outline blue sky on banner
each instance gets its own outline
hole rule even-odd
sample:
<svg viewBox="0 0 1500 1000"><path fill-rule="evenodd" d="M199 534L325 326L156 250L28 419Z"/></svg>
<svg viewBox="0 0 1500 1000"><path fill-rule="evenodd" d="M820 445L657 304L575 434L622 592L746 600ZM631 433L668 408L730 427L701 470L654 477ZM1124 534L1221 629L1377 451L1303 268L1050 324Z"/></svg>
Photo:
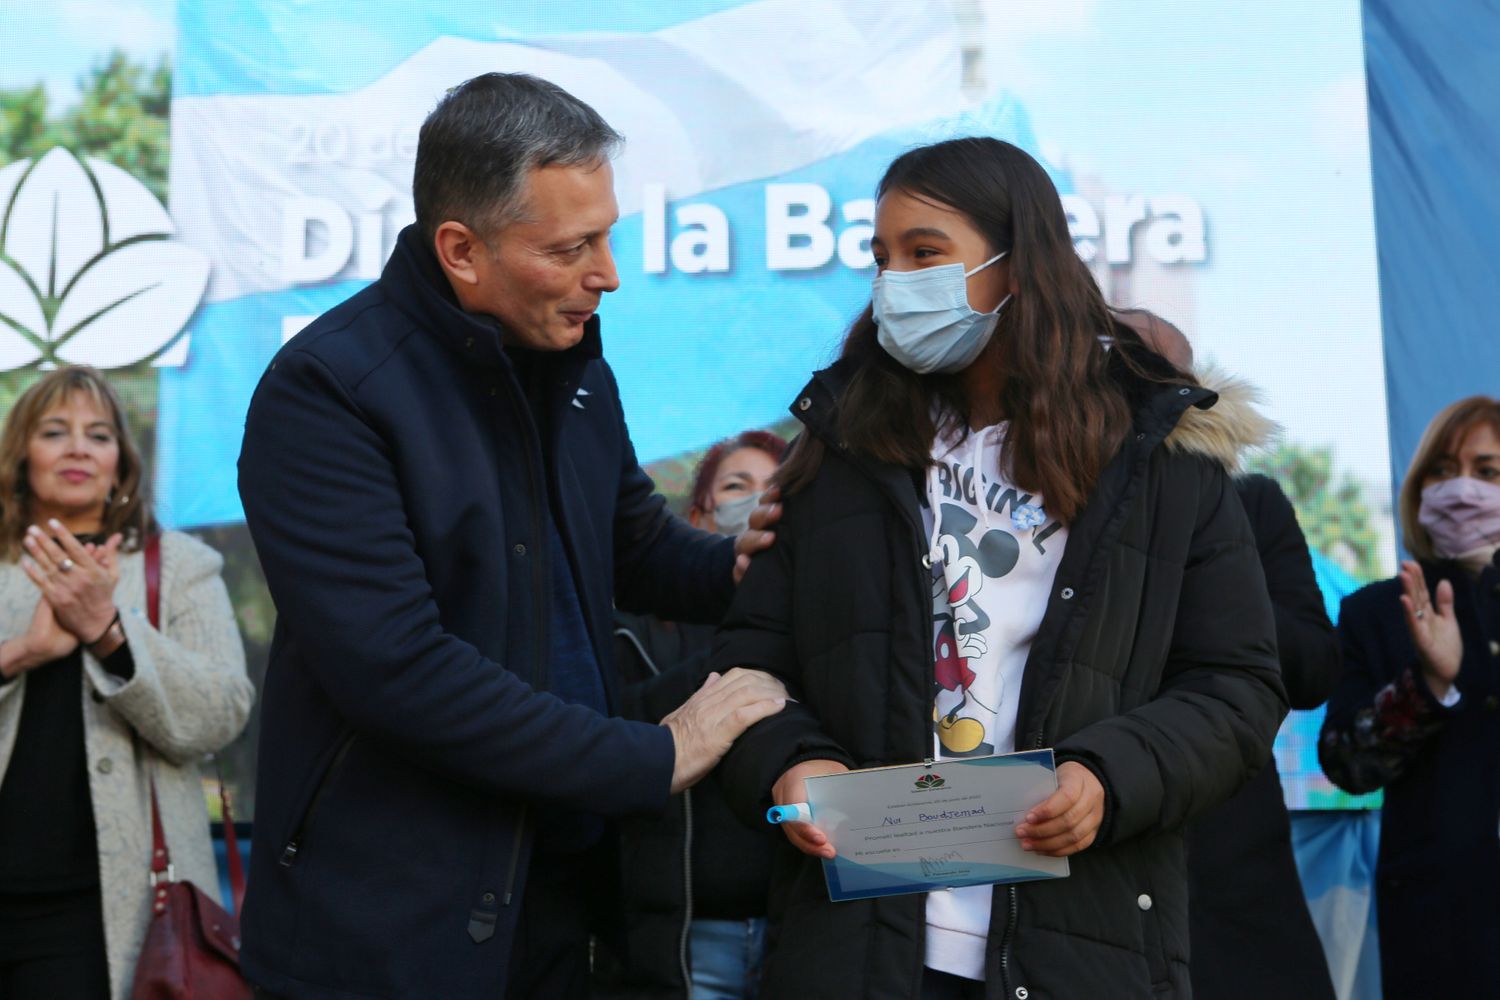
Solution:
<svg viewBox="0 0 1500 1000"><path fill-rule="evenodd" d="M842 235L850 207L867 219L874 180L894 156L914 143L961 133L997 133L1035 151L1037 145L1022 107L1003 95L965 114L950 101L947 114L871 137L828 156L792 150L782 158L796 167L698 191L683 201L714 206L729 223L728 265L722 273L685 273L667 247L680 233L676 201L631 212L640 192L621 190L626 212L613 237L625 287L601 306L608 355L618 375L638 453L647 461L681 452L742 429L780 420L787 402L813 370L828 359L842 330L868 298L867 246L855 237L820 266L792 271L768 258L767 186L786 183L827 195L831 237ZM259 290L227 280L237 291L211 294L192 325L193 353L189 365L163 374L159 427L163 516L176 525L219 523L241 517L233 476L241 423L224 416L242 413L264 366L281 342L283 317L316 315L346 297L363 283L338 279L328 283ZM346 46L360 54L358 71L341 69L283 48L291 38L326 35L333 22L305 19L302 5L268 19L259 5L241 4L236 17L262 34L224 33L218 11L211 20L184 6L179 36L177 101L211 109L220 95L235 101L249 81L270 82L283 68L294 77L291 97L316 91L306 66L328 73L320 87L366 86L413 60L427 42L468 30L491 42L499 31L493 21L410 14L408 22L379 24L378 31L401 36L401 44ZM589 32L569 35L532 16L531 23L504 31L505 38L574 59L595 59L638 81L652 78L652 47L629 43L629 33L604 34L594 18ZM663 52L678 59L678 72L656 86L678 90L672 110L684 119L723 111L679 75L695 68L678 53ZM666 262L661 273L643 273L642 263L651 252L652 215L665 231L655 239ZM662 5L653 5L650 17L616 18L617 25L650 30L663 22ZM694 16L733 5L696 2L671 9ZM701 92L733 85L699 69ZM174 153L186 157L181 133L190 128L174 118ZM829 4L830 31L848 30L836 20L851 9ZM957 97L957 48L950 38L952 93ZM369 52L404 61L372 70ZM695 151L707 161L736 151L705 149ZM313 13L333 18L330 4Z"/></svg>
<svg viewBox="0 0 1500 1000"><path fill-rule="evenodd" d="M516 40L577 33L645 33L755 2L751 0L661 0L654 2L491 3L461 2L429 5L418 13L405 4L371 4L354 0L314 0L291 3L269 0L183 0L178 4L179 32L184 39L211 40L220 35L235 38L235 46L184 44L178 63L178 95L341 93L364 86L439 37Z"/></svg>
<svg viewBox="0 0 1500 1000"><path fill-rule="evenodd" d="M1244 3L1206 7L1093 0L978 0L986 21L963 38L984 50L987 131L1009 137L1067 167L1091 200L1104 191L1149 197L1181 191L1203 206L1208 238L1207 261L1183 275L1188 296L1181 304L1149 298L1187 326L1201 351L1266 388L1271 410L1304 445L1336 444L1340 466L1384 475L1383 410L1363 387L1382 378L1372 261L1358 0L1336 0L1310 8ZM426 57L426 102L445 65L431 48L445 38L495 45L497 39L575 63L620 40L743 14L763 20L708 52L709 66L759 37L772 53L804 51L810 36L796 18L843 10L845 32L900 10L906 24L929 10L892 2L800 4L758 0L450 4L427 10L320 0L61 0L55 5L6 8L5 35L23 39L0 69L0 85L45 81L58 107L72 102L77 75L116 43L142 59L176 48L173 169L192 151L178 133L194 102L336 102ZM620 186L626 213L617 236L625 287L603 306L608 348L643 455L654 458L778 416L809 370L829 357L849 316L865 301L869 271L836 262L801 272L766 267L764 187L781 182L819 186L829 197L837 236L841 208L867 198L879 170L907 143L939 129L864 130L855 142L683 191L670 177L671 211L692 203L711 205L729 219L731 268L725 273L648 273L640 264L651 241L641 207L642 170ZM242 412L259 371L281 340L281 318L319 313L360 286L347 271L316 282L246 281L276 270L258 259L278 247L273 226L255 245L220 248L187 368L163 373L161 480L165 515L184 526L239 518L232 476ZM213 184L255 173L261 134L225 126L200 200L224 204L219 213L274 219L281 173L234 203ZM662 104L703 97L698 78L675 72L656 81L637 119L609 110L637 150L650 149L668 170L684 148L700 160L754 157L758 149L715 151L646 138ZM843 100L856 108L922 82L890 69L905 52L868 53L885 38L839 50L865 56L881 89ZM215 248L177 191L168 207L191 245ZM378 101L348 120L387 126L421 120L420 109L395 114ZM638 73L653 57L637 44L634 70L599 61L602 73ZM410 167L381 178L392 189L406 189ZM199 119L199 136L216 128L215 106ZM317 179L330 190L346 185L332 172Z"/></svg>

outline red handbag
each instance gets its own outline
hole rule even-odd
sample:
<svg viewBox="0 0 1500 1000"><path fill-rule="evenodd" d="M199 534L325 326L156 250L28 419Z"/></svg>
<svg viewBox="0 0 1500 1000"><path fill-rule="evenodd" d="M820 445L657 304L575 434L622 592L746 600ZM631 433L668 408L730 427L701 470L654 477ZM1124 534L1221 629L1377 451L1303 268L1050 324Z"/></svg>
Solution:
<svg viewBox="0 0 1500 1000"><path fill-rule="evenodd" d="M252 1000L252 991L239 972L239 921L191 882L176 880L165 840L154 778L150 779L153 846L150 873L153 890L152 916L137 964L132 992L132 1000ZM244 875L230 808L220 775L219 785L233 901L238 914L244 895ZM153 627L159 627L160 539L153 534L144 544L148 614Z"/></svg>

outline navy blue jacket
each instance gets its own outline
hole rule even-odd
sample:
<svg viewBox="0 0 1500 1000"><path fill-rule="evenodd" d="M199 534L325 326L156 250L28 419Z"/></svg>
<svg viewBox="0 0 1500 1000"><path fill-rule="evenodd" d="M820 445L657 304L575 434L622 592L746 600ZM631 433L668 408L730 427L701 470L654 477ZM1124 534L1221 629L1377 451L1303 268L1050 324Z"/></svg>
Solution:
<svg viewBox="0 0 1500 1000"><path fill-rule="evenodd" d="M252 874L244 917L244 969L253 981L288 997L501 997L540 808L584 809L609 818L660 812L668 799L675 748L666 728L604 716L549 693L549 495L611 704L617 687L610 642L612 605L695 622L716 619L732 597L732 541L696 531L671 516L636 461L610 370L601 358L597 319L576 348L540 358L542 434L492 319L461 311L432 253L409 227L379 281L320 318L277 353L251 401L239 470L246 517L279 615L263 699Z"/></svg>
<svg viewBox="0 0 1500 1000"><path fill-rule="evenodd" d="M1456 706L1442 707L1425 681L1400 602L1402 587L1397 578L1371 584L1343 599L1338 627L1343 649L1343 672L1330 700L1319 743L1319 759L1329 779L1352 794L1384 789L1380 844L1375 876L1383 988L1385 997L1500 996L1500 852L1495 835L1500 825L1500 567L1490 565L1475 579L1453 562L1423 562L1424 576L1434 595L1439 580L1451 581L1464 652L1455 685L1462 695Z"/></svg>

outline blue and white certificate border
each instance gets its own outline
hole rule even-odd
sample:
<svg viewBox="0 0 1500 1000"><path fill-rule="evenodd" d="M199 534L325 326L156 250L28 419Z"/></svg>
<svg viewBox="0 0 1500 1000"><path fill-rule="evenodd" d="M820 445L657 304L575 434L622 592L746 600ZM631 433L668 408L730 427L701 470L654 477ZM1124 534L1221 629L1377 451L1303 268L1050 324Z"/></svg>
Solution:
<svg viewBox="0 0 1500 1000"><path fill-rule="evenodd" d="M1066 870L1061 873L1023 866L992 864L973 865L969 874L961 877L934 878L923 874L920 861L868 865L855 862L842 856L822 862L830 899L835 902L932 891L976 885L1009 884L1066 877ZM989 757L943 760L940 767L946 771L983 767L1039 766L1055 773L1055 760L1051 748ZM846 883L852 883L859 888L846 888ZM915 769L924 765L906 765Z"/></svg>

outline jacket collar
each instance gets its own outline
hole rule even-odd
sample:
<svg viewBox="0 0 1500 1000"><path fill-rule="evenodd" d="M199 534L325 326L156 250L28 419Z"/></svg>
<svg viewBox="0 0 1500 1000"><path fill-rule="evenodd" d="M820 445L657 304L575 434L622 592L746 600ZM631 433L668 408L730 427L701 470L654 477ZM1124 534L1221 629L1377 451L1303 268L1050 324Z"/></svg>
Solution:
<svg viewBox="0 0 1500 1000"><path fill-rule="evenodd" d="M509 367L510 361L505 350L503 325L492 316L465 311L460 305L431 248L427 246L417 226L412 223L399 234L393 254L383 270L379 283L390 300L424 332L475 364ZM575 346L559 353L559 360L583 362L600 358L603 352L598 315L588 320L582 340Z"/></svg>

